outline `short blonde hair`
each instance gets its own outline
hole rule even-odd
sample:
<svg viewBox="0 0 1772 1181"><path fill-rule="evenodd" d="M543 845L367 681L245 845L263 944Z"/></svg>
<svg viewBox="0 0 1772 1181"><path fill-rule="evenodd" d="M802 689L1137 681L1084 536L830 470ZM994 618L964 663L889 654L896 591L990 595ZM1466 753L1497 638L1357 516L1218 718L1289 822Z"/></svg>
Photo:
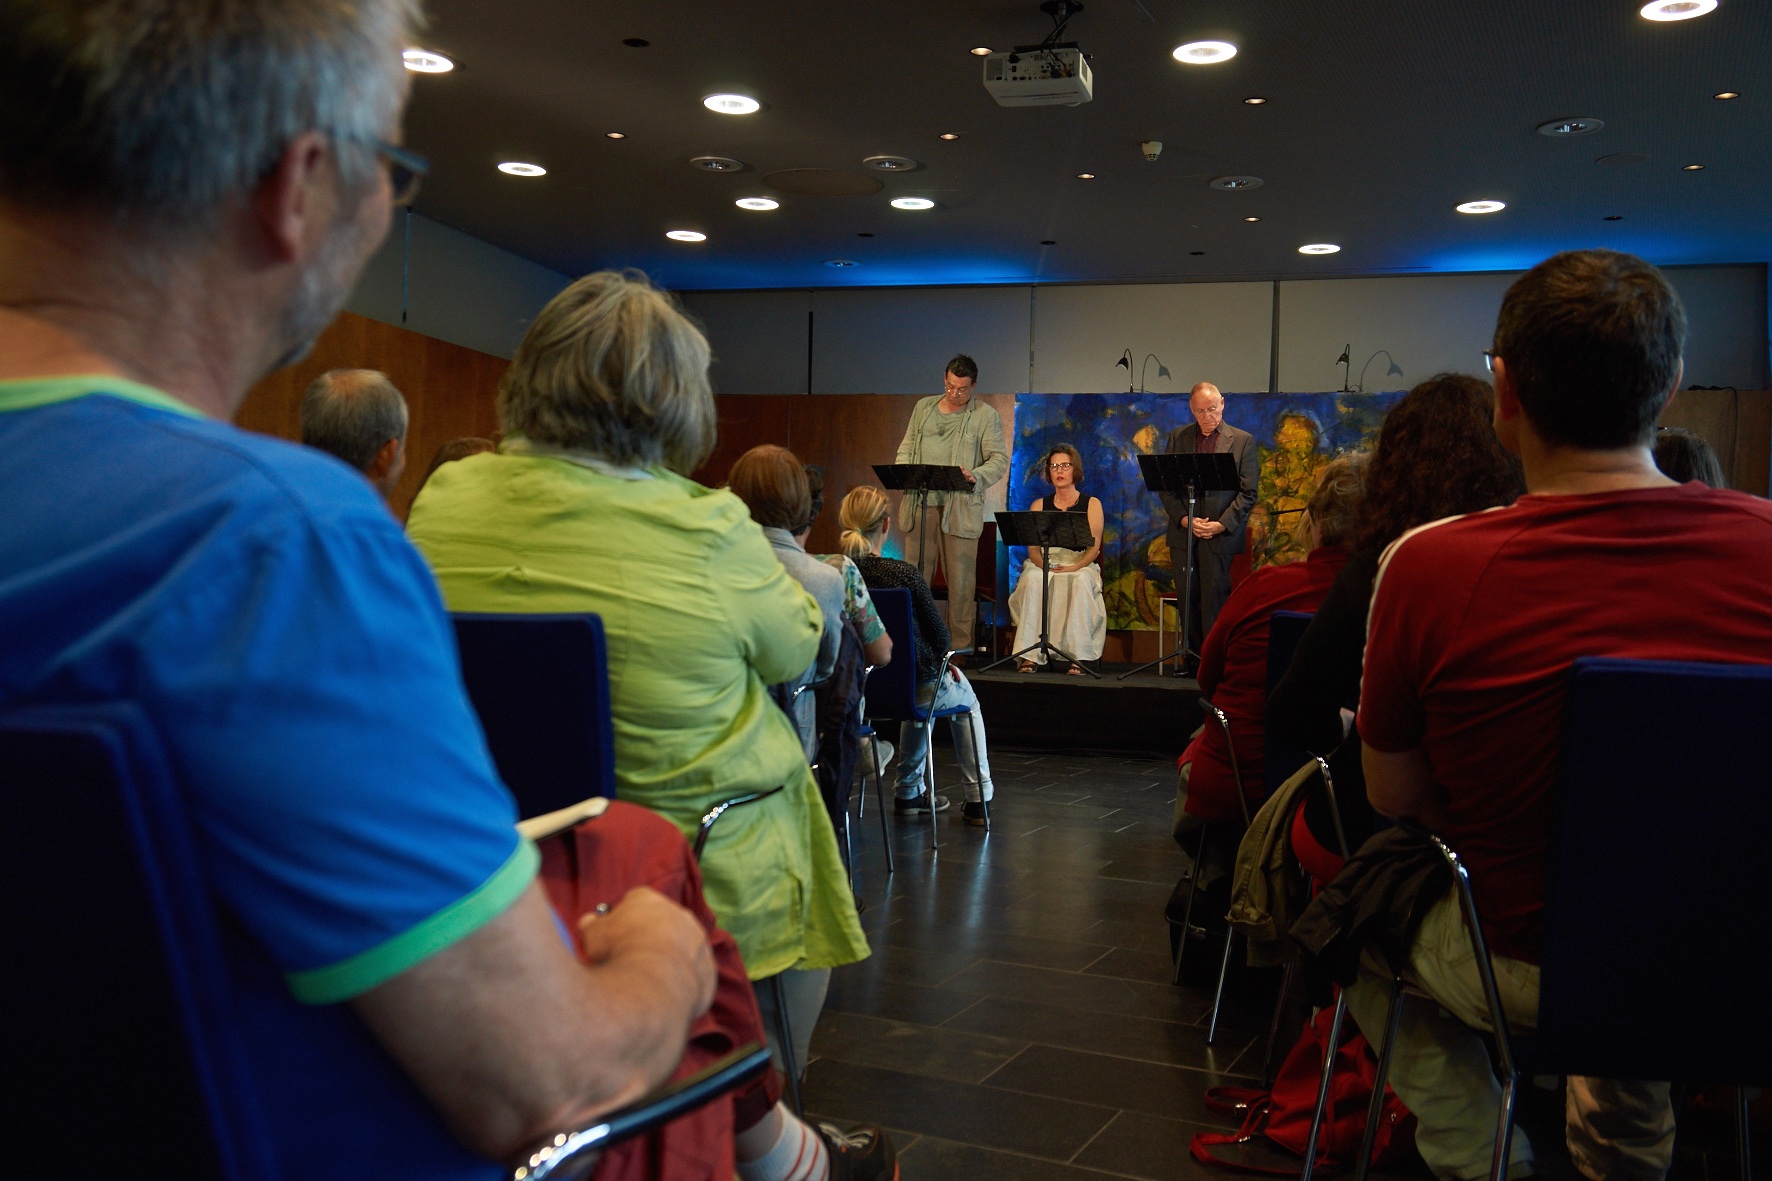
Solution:
<svg viewBox="0 0 1772 1181"><path fill-rule="evenodd" d="M611 462L626 465L664 465L687 476L713 452L717 419L707 372L712 357L703 333L666 292L654 288L642 272L599 271L581 278L562 291L537 315L500 383L497 407L502 430L554 446L590 451Z"/></svg>
<svg viewBox="0 0 1772 1181"><path fill-rule="evenodd" d="M1317 545L1334 546L1343 544L1359 520L1364 491L1364 479L1367 454L1363 452L1336 456L1319 471L1317 484L1308 502L1305 519L1317 530Z"/></svg>
<svg viewBox="0 0 1772 1181"><path fill-rule="evenodd" d="M839 519L842 529L840 544L844 553L853 560L873 554L874 550L868 538L886 522L890 512L890 501L884 491L875 486L861 485L851 490L844 498L839 510Z"/></svg>

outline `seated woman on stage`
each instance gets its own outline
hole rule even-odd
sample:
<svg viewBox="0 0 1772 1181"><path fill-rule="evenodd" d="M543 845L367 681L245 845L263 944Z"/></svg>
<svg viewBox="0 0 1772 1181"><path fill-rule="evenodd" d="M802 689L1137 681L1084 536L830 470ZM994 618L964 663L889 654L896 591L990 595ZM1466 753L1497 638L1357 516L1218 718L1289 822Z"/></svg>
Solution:
<svg viewBox="0 0 1772 1181"><path fill-rule="evenodd" d="M1085 551L1051 547L1051 599L1047 639L1054 647L1077 661L1099 661L1105 645L1106 618L1100 569L1094 562L1102 546L1104 519L1101 501L1078 491L1084 471L1080 453L1071 444L1057 444L1042 460L1042 473L1055 492L1049 497L1035 498L1029 511L1068 512L1086 516L1094 543ZM1034 646L1041 636L1043 579L1040 549L1031 547L1009 606L1017 625L1013 651ZM1022 658L1018 670L1028 674L1047 661L1044 651L1036 649ZM1073 663L1066 671L1082 676L1082 669Z"/></svg>
<svg viewBox="0 0 1772 1181"><path fill-rule="evenodd" d="M910 590L916 630L915 657L919 703L939 709L965 704L971 712L950 720L966 798L961 812L969 824L984 826L983 802L994 798L981 711L973 688L959 669L950 667L938 686L942 657L949 645L949 630L920 571L909 563L880 556L880 548L889 527L890 501L880 488L863 485L850 490L840 507L841 543L845 555L853 560L871 590L899 588ZM899 815L947 810L950 801L941 797L932 798L925 784L924 761L929 755L929 725L906 723L901 726L895 812Z"/></svg>
<svg viewBox="0 0 1772 1181"><path fill-rule="evenodd" d="M797 677L814 661L824 624L818 605L786 571L740 498L686 478L713 449L716 426L706 339L669 297L636 276L603 271L580 279L555 297L535 319L502 381L496 408L506 437L498 450L439 467L413 505L408 534L431 564L451 611L518 613L595 612L607 633L619 796L663 815L693 840L702 817L717 804L747 793L781 791L727 813L713 830L700 863L708 905L736 940L753 983L780 974L801 1065L832 969L869 955L831 823L791 720L770 702L765 686ZM773 988L758 987L760 1006L770 1016Z"/></svg>

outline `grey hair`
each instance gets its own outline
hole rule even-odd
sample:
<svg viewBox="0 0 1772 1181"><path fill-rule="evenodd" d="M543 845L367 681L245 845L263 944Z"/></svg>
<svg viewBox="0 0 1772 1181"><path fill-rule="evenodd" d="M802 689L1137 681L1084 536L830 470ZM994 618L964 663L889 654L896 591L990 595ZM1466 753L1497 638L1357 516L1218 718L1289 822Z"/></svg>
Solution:
<svg viewBox="0 0 1772 1181"><path fill-rule="evenodd" d="M160 232L201 231L268 174L294 136L318 131L332 140L347 193L362 193L377 176L375 144L395 123L407 89L398 52L420 18L419 0L0 0L0 185L0 197L30 208L67 207L109 215L123 225Z"/></svg>
<svg viewBox="0 0 1772 1181"><path fill-rule="evenodd" d="M405 441L409 415L405 399L384 373L370 369L339 369L322 374L309 385L300 404L301 442L331 454L365 473L382 447L390 440Z"/></svg>
<svg viewBox="0 0 1772 1181"><path fill-rule="evenodd" d="M669 294L652 286L644 274L632 270L595 272L566 287L537 315L501 380L497 406L502 430L542 443L591 452L613 463L638 466L662 464L684 475L694 471L711 454L716 438L716 414L707 372L712 357L704 334Z"/></svg>

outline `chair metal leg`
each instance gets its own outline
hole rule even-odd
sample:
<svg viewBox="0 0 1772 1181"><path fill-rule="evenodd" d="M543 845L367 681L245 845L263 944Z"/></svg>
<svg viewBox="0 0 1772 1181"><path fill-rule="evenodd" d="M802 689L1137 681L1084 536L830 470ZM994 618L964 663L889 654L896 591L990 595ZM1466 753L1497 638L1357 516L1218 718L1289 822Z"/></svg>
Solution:
<svg viewBox="0 0 1772 1181"><path fill-rule="evenodd" d="M1287 1003L1295 980L1296 962L1289 959L1284 968L1281 985L1270 1022L1270 1028L1265 1049L1261 1077L1262 1089L1270 1089L1273 1078L1277 1040Z"/></svg>
<svg viewBox="0 0 1772 1181"><path fill-rule="evenodd" d="M1178 941L1172 978L1172 985L1179 986L1181 982L1181 972L1191 925L1191 915L1199 888L1199 880L1206 848L1207 828L1202 824L1199 844L1196 848L1187 903L1185 907Z"/></svg>
<svg viewBox="0 0 1772 1181"><path fill-rule="evenodd" d="M1736 1134L1740 1176L1742 1181L1752 1181L1752 1166L1749 1087L1739 1086L1737 1090L1736 1119Z"/></svg>
<svg viewBox="0 0 1772 1181"><path fill-rule="evenodd" d="M877 735L869 739L870 751L875 774L877 806L889 877L895 872L894 859L887 813L887 804L883 778L883 769L879 760L878 739ZM865 807L865 789L861 794L862 806Z"/></svg>
<svg viewBox="0 0 1772 1181"><path fill-rule="evenodd" d="M1318 1094L1299 1176L1299 1181L1311 1181L1316 1161L1316 1151L1325 1114L1340 1034L1347 1011L1345 996L1338 995L1333 1012L1320 1079Z"/></svg>
<svg viewBox="0 0 1772 1181"><path fill-rule="evenodd" d="M1502 1102L1498 1116L1494 1157L1491 1174L1492 1181L1506 1181L1512 1137L1519 1079L1517 1073L1510 1073L1504 1082Z"/></svg>
<svg viewBox="0 0 1772 1181"><path fill-rule="evenodd" d="M781 973L777 974L769 979L776 1012L776 1031L788 1080L793 1109L797 1116L803 1116L804 1111L802 1099L798 1064L795 1057L791 1023L788 1013L784 986L781 979Z"/></svg>
<svg viewBox="0 0 1772 1181"><path fill-rule="evenodd" d="M1394 1045L1400 1028L1403 1002L1403 981L1397 977L1393 982L1383 1041L1378 1054L1374 1085L1356 1167L1356 1181L1366 1181L1376 1135L1383 1112L1384 1098Z"/></svg>
<svg viewBox="0 0 1772 1181"><path fill-rule="evenodd" d="M1214 1045L1220 1017L1222 1001L1236 937L1236 927L1227 927L1225 943L1207 1035L1205 1041L1207 1045Z"/></svg>
<svg viewBox="0 0 1772 1181"><path fill-rule="evenodd" d="M928 728L927 739L925 746L925 788L928 795L932 853L938 848L939 817L936 808L933 740L933 720L923 724Z"/></svg>

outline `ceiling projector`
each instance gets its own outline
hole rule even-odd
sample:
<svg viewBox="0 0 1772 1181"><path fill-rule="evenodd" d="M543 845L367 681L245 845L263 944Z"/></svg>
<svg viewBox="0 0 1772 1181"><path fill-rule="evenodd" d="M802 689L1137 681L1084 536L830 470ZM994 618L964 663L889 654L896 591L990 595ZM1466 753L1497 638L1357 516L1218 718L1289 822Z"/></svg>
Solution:
<svg viewBox="0 0 1772 1181"><path fill-rule="evenodd" d="M1085 55L1075 46L1041 46L994 53L983 58L984 86L998 104L1005 107L1048 106L1075 106L1091 101L1093 96L1093 74Z"/></svg>

